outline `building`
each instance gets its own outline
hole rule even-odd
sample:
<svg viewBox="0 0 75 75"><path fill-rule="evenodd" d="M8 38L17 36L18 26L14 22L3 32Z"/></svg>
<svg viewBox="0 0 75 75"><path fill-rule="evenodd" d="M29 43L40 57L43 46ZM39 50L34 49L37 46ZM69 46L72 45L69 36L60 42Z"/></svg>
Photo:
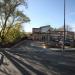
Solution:
<svg viewBox="0 0 75 75"><path fill-rule="evenodd" d="M43 41L47 41L48 42L54 40L58 40L62 39L63 41L64 33L64 29L59 29L55 30L51 27L49 26L51 25L46 25L48 26L43 26L39 28L33 28L32 31L33 29L32 34L32 39L34 40ZM67 38L70 39L74 40L74 32L68 31L65 32L66 36L66 40Z"/></svg>
<svg viewBox="0 0 75 75"><path fill-rule="evenodd" d="M39 28L33 28L32 30L33 38L32 36L33 40L45 41L49 39L48 38L50 37L50 34L48 34L51 30L52 32L52 27L51 29L50 25L46 25L48 26L43 26Z"/></svg>

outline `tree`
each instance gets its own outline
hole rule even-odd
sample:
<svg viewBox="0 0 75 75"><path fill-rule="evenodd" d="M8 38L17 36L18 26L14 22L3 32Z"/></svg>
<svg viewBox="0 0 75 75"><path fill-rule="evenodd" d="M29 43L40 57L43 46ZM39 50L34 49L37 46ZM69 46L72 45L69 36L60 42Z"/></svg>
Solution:
<svg viewBox="0 0 75 75"><path fill-rule="evenodd" d="M17 41L21 39L22 37L23 35L24 37L22 25L18 24L20 23L15 23L17 24L15 25L10 28L8 33L4 39L5 43L4 44L12 43ZM8 28L7 27L7 29L8 29Z"/></svg>
<svg viewBox="0 0 75 75"><path fill-rule="evenodd" d="M18 7L21 5L25 6L26 8L27 6L27 0L0 0L0 36L1 42L4 42L4 39L5 37L8 33L10 29L10 27L11 29L13 25L14 25L18 22L21 24L25 22L29 22L30 20L21 10L20 12Z"/></svg>
<svg viewBox="0 0 75 75"><path fill-rule="evenodd" d="M72 27L69 26L71 25L65 25L65 31L72 31ZM64 31L64 26L63 26L58 29L56 30Z"/></svg>
<svg viewBox="0 0 75 75"><path fill-rule="evenodd" d="M71 27L68 25L67 24L65 28L67 32L68 31L72 31L72 27Z"/></svg>

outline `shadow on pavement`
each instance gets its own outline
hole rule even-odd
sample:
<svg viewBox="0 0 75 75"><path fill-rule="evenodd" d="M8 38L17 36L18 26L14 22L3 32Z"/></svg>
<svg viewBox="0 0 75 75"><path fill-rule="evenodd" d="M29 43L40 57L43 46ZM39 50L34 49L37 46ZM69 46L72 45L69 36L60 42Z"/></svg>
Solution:
<svg viewBox="0 0 75 75"><path fill-rule="evenodd" d="M17 55L25 59L29 59L29 60L38 62L43 65L43 66L51 71L52 75L75 75L75 63L74 59L60 55L50 54L46 52L47 53L43 52L35 51L33 52L22 52L24 53L17 52L13 52L13 54ZM40 72L39 74L37 70L37 73L33 68L29 67L30 66L26 64L19 60L15 58L15 60L16 60L21 63L27 67L31 70L32 70L38 74L36 75L41 75ZM68 66L68 63L72 63L70 64ZM47 74L43 74L42 75L46 75ZM74 65L72 65L73 62Z"/></svg>
<svg viewBox="0 0 75 75"><path fill-rule="evenodd" d="M6 75L11 75L5 70L0 69L0 72L4 73Z"/></svg>
<svg viewBox="0 0 75 75"><path fill-rule="evenodd" d="M5 55L16 67L17 68L21 71L22 75L31 75L31 74L28 70L24 68L24 66L28 68L29 70L33 72L37 75L47 75L47 74L34 68L30 65L29 65L18 59L4 51L3 52ZM23 66L22 67L22 65L23 65Z"/></svg>

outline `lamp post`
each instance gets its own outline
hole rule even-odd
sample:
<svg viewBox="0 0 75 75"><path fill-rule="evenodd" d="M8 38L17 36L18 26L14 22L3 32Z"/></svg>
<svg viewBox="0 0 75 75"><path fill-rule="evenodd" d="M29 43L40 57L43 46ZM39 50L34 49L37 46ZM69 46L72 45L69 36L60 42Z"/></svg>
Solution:
<svg viewBox="0 0 75 75"><path fill-rule="evenodd" d="M64 0L64 33L63 44L63 52L65 48L65 9L66 1Z"/></svg>

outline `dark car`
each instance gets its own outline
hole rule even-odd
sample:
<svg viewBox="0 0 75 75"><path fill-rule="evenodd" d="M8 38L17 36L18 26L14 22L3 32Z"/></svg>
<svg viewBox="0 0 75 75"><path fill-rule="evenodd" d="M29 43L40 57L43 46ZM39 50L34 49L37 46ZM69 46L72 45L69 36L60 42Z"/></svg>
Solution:
<svg viewBox="0 0 75 75"><path fill-rule="evenodd" d="M66 47L67 46L71 46L71 45L73 41L70 39L66 39L65 42Z"/></svg>
<svg viewBox="0 0 75 75"><path fill-rule="evenodd" d="M70 41L65 41L64 45L69 46L70 46Z"/></svg>

